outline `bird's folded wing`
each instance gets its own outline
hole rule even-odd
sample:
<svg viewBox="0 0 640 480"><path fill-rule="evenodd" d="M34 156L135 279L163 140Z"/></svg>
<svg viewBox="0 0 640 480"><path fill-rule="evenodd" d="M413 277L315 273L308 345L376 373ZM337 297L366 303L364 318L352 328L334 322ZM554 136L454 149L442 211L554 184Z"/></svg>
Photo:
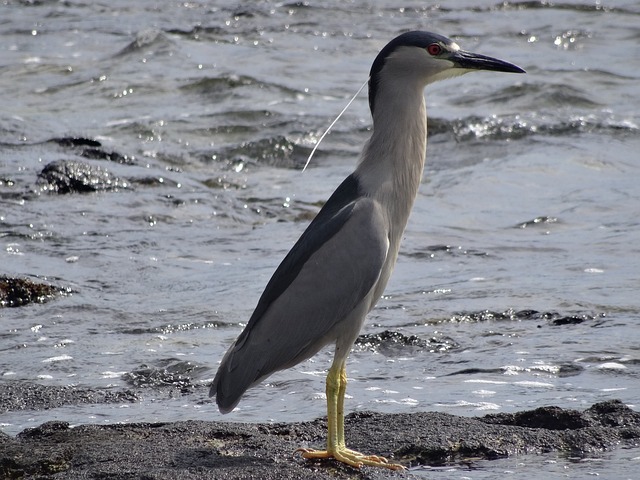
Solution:
<svg viewBox="0 0 640 480"><path fill-rule="evenodd" d="M362 302L371 302L369 293L378 280L385 261L389 244L386 221L378 202L366 197L359 197L337 210L312 223L276 270L245 330L232 348L238 353L242 350L250 351L260 365L257 380L283 368L287 368L311 356L326 344L334 340L337 334L350 327L341 324L357 308L363 308ZM231 360L230 369L243 368L244 358L242 354ZM370 308L367 304L362 315Z"/></svg>

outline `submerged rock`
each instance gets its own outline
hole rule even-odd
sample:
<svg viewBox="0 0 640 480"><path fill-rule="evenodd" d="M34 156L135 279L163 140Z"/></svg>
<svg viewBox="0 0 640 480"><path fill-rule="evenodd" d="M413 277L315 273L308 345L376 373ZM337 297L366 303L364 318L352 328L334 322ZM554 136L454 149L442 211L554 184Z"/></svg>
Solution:
<svg viewBox="0 0 640 480"><path fill-rule="evenodd" d="M141 400L136 394L128 390L93 389L74 386L65 386L43 385L27 382L3 382L0 386L0 413L21 410L46 410L68 405L91 404L133 403Z"/></svg>
<svg viewBox="0 0 640 480"><path fill-rule="evenodd" d="M365 467L359 470L329 460L307 461L294 454L296 447L323 447L326 434L326 420L320 419L311 422L266 424L249 424L194 421L167 423L148 423L105 425L83 425L72 428L65 422L48 422L38 427L24 430L14 438L0 433L0 476L7 479L30 477L53 479L122 478L184 479L229 479L252 478L271 479L296 478L319 479L346 478L381 478L407 478L407 473L385 472ZM580 455L591 455L624 443L637 446L640 436L640 414L615 400L594 405L584 412L547 407L528 412L469 418L440 413L384 414L363 412L347 415L345 423L349 447L365 452L381 454L407 466L460 464L483 459L495 459L517 454L565 451Z"/></svg>
<svg viewBox="0 0 640 480"><path fill-rule="evenodd" d="M115 191L130 188L130 182L119 178L103 168L86 163L70 160L62 160L52 162L46 165L38 176L37 183L38 187L43 191L51 192L60 194L79 193L84 193L100 191Z"/></svg>
<svg viewBox="0 0 640 480"><path fill-rule="evenodd" d="M459 347L453 339L446 337L439 338L433 337L427 339L419 337L415 335L405 335L399 332L386 330L372 334L363 334L358 337L355 342L355 347L377 352L390 357L415 354L417 352L425 351L434 352L444 352Z"/></svg>
<svg viewBox="0 0 640 480"><path fill-rule="evenodd" d="M72 151L85 158L97 160L105 160L121 164L132 165L136 163L134 156L120 154L118 152L106 150L99 141L82 137L61 137L52 139L49 141Z"/></svg>
<svg viewBox="0 0 640 480"><path fill-rule="evenodd" d="M160 360L158 365L153 366L144 364L121 376L130 386L138 388L156 388L169 387L178 389L185 394L196 387L192 378L199 372L206 371L207 368L191 362L169 358Z"/></svg>
<svg viewBox="0 0 640 480"><path fill-rule="evenodd" d="M45 283L37 283L29 279L0 276L0 308L5 307L18 307L33 303L43 303L52 299L58 296L71 294L72 290L68 288L59 287Z"/></svg>

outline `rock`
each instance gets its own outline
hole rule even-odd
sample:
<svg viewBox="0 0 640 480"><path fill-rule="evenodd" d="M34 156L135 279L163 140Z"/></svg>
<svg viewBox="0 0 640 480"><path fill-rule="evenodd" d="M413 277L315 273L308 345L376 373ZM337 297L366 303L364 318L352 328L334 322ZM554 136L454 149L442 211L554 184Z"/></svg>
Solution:
<svg viewBox="0 0 640 480"><path fill-rule="evenodd" d="M0 308L5 307L17 307L26 305L32 303L43 303L52 299L58 296L68 295L74 292L69 288L58 287L45 283L36 283L29 279L8 277L0 275Z"/></svg>
<svg viewBox="0 0 640 480"><path fill-rule="evenodd" d="M54 138L49 141L74 152L83 157L98 160L105 160L121 164L132 165L136 163L134 156L123 155L117 152L105 150L102 144L97 140L80 137L61 137L59 138Z"/></svg>
<svg viewBox="0 0 640 480"><path fill-rule="evenodd" d="M70 405L91 404L133 403L140 400L139 396L130 390L116 391L109 389L95 389L72 386L65 386L41 385L28 382L3 382L0 387L0 413L22 410L45 410Z"/></svg>
<svg viewBox="0 0 640 480"><path fill-rule="evenodd" d="M143 479L262 479L405 478L406 474L363 467L359 470L328 460L308 461L293 453L297 447L322 447L325 441L326 420L319 419L311 422L266 424L247 424L198 421L104 425L83 425L71 429L66 422L48 422L38 427L24 430L14 438L0 433L0 477L11 479L31 476L43 479L128 478ZM584 412L547 406L531 411L474 418L460 417L443 413L383 414L361 412L348 415L345 420L348 446L357 450L385 455L406 466L455 464L480 459L495 459L517 454L563 451L588 455L624 443L637 443L640 438L640 415L616 400L596 404Z"/></svg>
<svg viewBox="0 0 640 480"><path fill-rule="evenodd" d="M84 193L100 191L115 191L130 188L130 182L127 180L120 179L101 167L82 162L70 160L60 160L49 163L45 166L39 175L36 183L42 191L64 194L75 193Z"/></svg>

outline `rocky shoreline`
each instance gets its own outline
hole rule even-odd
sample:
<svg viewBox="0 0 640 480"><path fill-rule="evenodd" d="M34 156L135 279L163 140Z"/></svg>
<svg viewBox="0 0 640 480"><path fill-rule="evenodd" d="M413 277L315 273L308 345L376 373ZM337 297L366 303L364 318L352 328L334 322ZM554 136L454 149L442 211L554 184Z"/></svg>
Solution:
<svg viewBox="0 0 640 480"><path fill-rule="evenodd" d="M326 433L326 419L319 419L309 422L264 424L252 424L197 421L103 425L83 425L72 428L65 422L53 421L25 430L14 437L0 433L0 477L10 479L30 478L57 479L117 478L122 479L237 479L252 478L273 479L296 478L318 479L351 478L404 478L412 473L383 471L366 467L359 470L329 460L307 461L294 454L296 448L304 446L318 447L323 445ZM561 451L585 456L623 445L640 445L640 415L616 399L596 404L583 411L549 407L509 414L495 414L472 418L441 413L383 414L367 412L352 413L346 417L347 440L351 448L384 455L408 467L464 464L470 461L499 459L515 455Z"/></svg>

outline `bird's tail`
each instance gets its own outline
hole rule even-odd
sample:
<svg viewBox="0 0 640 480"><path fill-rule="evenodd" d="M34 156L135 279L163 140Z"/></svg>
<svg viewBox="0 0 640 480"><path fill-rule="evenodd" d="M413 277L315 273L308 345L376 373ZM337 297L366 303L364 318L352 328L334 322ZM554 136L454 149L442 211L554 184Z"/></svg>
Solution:
<svg viewBox="0 0 640 480"><path fill-rule="evenodd" d="M269 324L262 324L258 325L250 331L245 329L227 351L222 360L210 389L209 395L216 398L216 402L221 413L225 414L230 412L236 407L244 393L253 386L259 383L277 371L289 368L314 355L327 342L316 342L311 348L308 343L303 342L293 349L285 342L271 341L269 334L265 330Z"/></svg>
<svg viewBox="0 0 640 480"><path fill-rule="evenodd" d="M261 374L262 368L261 362L255 358L249 359L245 358L247 350L238 345L237 340L229 349L223 358L217 372L210 389L209 396L211 397L215 396L217 405L221 413L225 414L230 412L236 407L244 393L251 387L261 381L267 376Z"/></svg>

